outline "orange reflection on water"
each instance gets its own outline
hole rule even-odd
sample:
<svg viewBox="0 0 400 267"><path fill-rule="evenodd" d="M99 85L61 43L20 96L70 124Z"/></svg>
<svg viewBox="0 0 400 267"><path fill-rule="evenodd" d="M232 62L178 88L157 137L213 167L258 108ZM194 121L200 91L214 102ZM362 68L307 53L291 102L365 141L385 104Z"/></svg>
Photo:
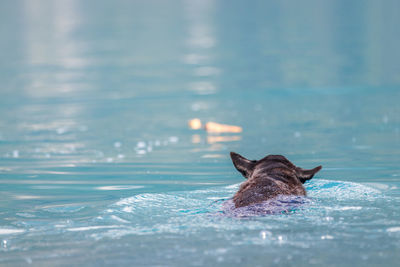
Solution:
<svg viewBox="0 0 400 267"><path fill-rule="evenodd" d="M196 130L201 129L202 125L201 120L197 118L195 118L190 120L189 119L188 124L190 129Z"/></svg>
<svg viewBox="0 0 400 267"><path fill-rule="evenodd" d="M209 133L238 133L242 132L242 127L233 125L222 124L214 122L207 122L204 127L205 130ZM202 123L200 119L196 118L189 120L188 123L190 129L197 130L202 128Z"/></svg>
<svg viewBox="0 0 400 267"><path fill-rule="evenodd" d="M238 133L242 132L242 128L240 126L221 124L213 122L207 122L205 126L206 131L210 133Z"/></svg>
<svg viewBox="0 0 400 267"><path fill-rule="evenodd" d="M218 123L214 122L207 122L204 127L200 119L195 118L188 121L188 125L190 129L194 130L205 129L208 135L206 137L206 142L212 145L211 148L215 148L214 146L222 142L232 142L241 140L241 136L237 135L217 135L215 134L228 133L241 133L243 129L239 126L223 124ZM194 134L196 135L192 135L191 141L193 144L197 144L201 143L202 139L199 134Z"/></svg>
<svg viewBox="0 0 400 267"><path fill-rule="evenodd" d="M207 143L210 144L218 143L223 142L228 142L239 141L241 140L241 136L207 136Z"/></svg>
<svg viewBox="0 0 400 267"><path fill-rule="evenodd" d="M195 144L197 144L201 142L201 136L197 134L193 135L192 134L191 142Z"/></svg>

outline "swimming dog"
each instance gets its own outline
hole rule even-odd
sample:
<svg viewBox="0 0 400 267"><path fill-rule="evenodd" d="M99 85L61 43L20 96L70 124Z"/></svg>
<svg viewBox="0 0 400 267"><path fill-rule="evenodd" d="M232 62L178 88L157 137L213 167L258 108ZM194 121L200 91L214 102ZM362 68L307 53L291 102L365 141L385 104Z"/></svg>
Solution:
<svg viewBox="0 0 400 267"><path fill-rule="evenodd" d="M236 169L247 179L240 187L237 193L234 195L233 200L236 208L242 207L262 202L271 199L280 195L295 195L304 196L306 195L306 191L303 185L306 181L311 179L322 167L322 166L307 170L297 167L282 155L269 155L260 160L249 160L238 154L231 151L230 155Z"/></svg>

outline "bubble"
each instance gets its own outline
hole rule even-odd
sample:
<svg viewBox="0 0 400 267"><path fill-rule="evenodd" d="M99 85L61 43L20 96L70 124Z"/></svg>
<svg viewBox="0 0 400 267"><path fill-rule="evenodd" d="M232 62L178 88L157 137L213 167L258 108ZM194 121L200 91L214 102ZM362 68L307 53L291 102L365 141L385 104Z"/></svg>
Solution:
<svg viewBox="0 0 400 267"><path fill-rule="evenodd" d="M400 232L400 227L391 227L386 230L388 232Z"/></svg>
<svg viewBox="0 0 400 267"><path fill-rule="evenodd" d="M135 152L139 155L143 155L147 153L147 151L145 150L138 150Z"/></svg>
<svg viewBox="0 0 400 267"><path fill-rule="evenodd" d="M169 136L169 142L173 143L177 143L179 140L179 138L175 136L171 136L170 138Z"/></svg>
<svg viewBox="0 0 400 267"><path fill-rule="evenodd" d="M12 157L15 158L19 158L19 151L18 150L14 150L12 153Z"/></svg>
<svg viewBox="0 0 400 267"><path fill-rule="evenodd" d="M272 233L268 231L261 231L260 234L261 238L264 240L272 236Z"/></svg>
<svg viewBox="0 0 400 267"><path fill-rule="evenodd" d="M220 74L221 70L218 68L210 66L203 66L205 67L200 67L195 69L194 72L195 75L198 76L211 76Z"/></svg>
<svg viewBox="0 0 400 267"><path fill-rule="evenodd" d="M122 145L122 143L120 142L115 142L114 145L115 148L120 148Z"/></svg>
<svg viewBox="0 0 400 267"><path fill-rule="evenodd" d="M136 146L138 148L142 148L146 147L146 143L143 141L139 141Z"/></svg>
<svg viewBox="0 0 400 267"><path fill-rule="evenodd" d="M59 128L56 130L57 134L61 135L67 132L67 129L64 127L60 127L62 128Z"/></svg>

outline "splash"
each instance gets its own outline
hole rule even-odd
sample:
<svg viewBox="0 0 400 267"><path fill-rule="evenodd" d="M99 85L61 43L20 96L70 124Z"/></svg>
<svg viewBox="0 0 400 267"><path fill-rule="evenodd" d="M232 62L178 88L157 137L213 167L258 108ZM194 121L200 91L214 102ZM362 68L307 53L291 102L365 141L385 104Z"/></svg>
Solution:
<svg viewBox="0 0 400 267"><path fill-rule="evenodd" d="M93 238L100 239L105 237L112 238L119 238L125 235L148 235L164 233L185 234L199 232L209 228L226 231L233 230L256 229L265 230L265 220L270 220L270 227L278 227L282 222L289 223L296 223L296 220L308 220L310 225L315 224L334 224L336 213L358 213L368 209L368 203L360 202L372 200L382 195L378 190L356 183L322 180L315 180L306 185L309 194L308 197L292 196L281 196L272 200L240 208L235 208L231 197L237 190L240 184L221 187L216 187L200 190L164 193L152 194L148 193L122 199L112 205L98 218L101 222L114 226L110 229L102 228L92 234ZM353 206L347 205L349 201L356 202L361 205ZM242 220L251 220L244 224ZM115 227L118 223L119 227Z"/></svg>

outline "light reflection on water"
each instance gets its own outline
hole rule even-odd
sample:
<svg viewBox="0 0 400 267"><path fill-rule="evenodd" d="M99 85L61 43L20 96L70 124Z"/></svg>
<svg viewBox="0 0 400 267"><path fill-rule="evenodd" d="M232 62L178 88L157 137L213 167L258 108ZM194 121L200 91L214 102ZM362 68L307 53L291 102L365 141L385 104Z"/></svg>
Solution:
<svg viewBox="0 0 400 267"><path fill-rule="evenodd" d="M66 265L72 263L90 265L159 265L167 262L174 266L201 265L289 265L393 265L399 261L399 188L400 98L398 69L400 38L397 30L399 5L397 1L327 2L253 2L230 1L229 8L223 1L153 1L141 2L74 1L0 2L0 34L4 41L0 42L0 192L0 264ZM254 160L269 154L283 154L300 166L324 165L321 174L308 184L309 201L289 213L266 216L213 216L222 213L221 203L232 196L242 179L232 166L228 157L229 151L237 151ZM186 122L192 118L242 127L243 131L210 133L203 128L190 131Z"/></svg>

